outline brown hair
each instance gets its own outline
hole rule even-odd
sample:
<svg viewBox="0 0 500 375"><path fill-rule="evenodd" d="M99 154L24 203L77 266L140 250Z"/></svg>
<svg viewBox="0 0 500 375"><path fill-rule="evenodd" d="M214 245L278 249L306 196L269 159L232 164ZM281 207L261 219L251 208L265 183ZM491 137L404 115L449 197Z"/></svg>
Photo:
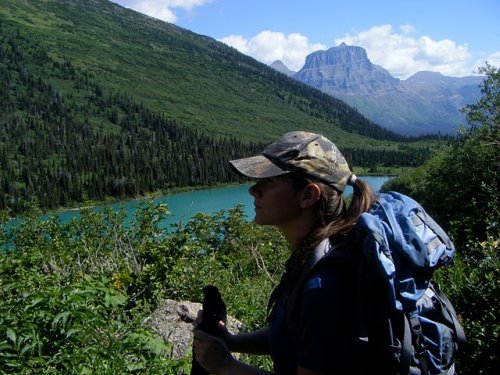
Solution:
<svg viewBox="0 0 500 375"><path fill-rule="evenodd" d="M320 187L321 195L317 205L316 216L316 220L308 235L306 237L296 249L292 249L292 253L286 264L286 271L284 279L285 285L285 292L290 291L293 287L299 276L303 266L314 249L320 242L326 238L341 236L347 236L355 226L358 219L361 214L368 211L375 200L375 194L367 183L358 178L355 181L352 185L353 189L353 195L348 204L342 193L334 188L327 185L313 178L307 177L301 174L291 172L290 175L293 186L298 191L302 189L310 183L314 183Z"/></svg>

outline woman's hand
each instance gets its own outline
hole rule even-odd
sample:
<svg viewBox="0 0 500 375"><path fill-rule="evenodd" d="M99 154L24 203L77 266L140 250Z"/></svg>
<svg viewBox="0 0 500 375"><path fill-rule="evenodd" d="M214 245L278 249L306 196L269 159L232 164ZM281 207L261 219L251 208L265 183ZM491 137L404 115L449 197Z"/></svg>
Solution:
<svg viewBox="0 0 500 375"><path fill-rule="evenodd" d="M216 336L222 338L225 342L229 349L232 350L231 345L231 341L234 335L227 328L223 321L219 321L217 329ZM197 330L198 325L202 322L202 316L203 310L199 310L197 316L197 317L193 322L193 331Z"/></svg>
<svg viewBox="0 0 500 375"><path fill-rule="evenodd" d="M206 333L200 330L194 330L194 341L193 343L194 355L199 364L209 372L213 374L224 374L230 367L234 365L235 360L223 339Z"/></svg>

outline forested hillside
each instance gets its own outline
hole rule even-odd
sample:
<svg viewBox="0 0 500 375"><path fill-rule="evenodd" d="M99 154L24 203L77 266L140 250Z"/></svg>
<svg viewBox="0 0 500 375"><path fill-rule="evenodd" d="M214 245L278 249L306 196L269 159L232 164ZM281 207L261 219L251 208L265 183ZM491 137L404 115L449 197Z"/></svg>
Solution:
<svg viewBox="0 0 500 375"><path fill-rule="evenodd" d="M321 132L335 140L353 165L374 168L378 166L417 166L429 156L430 141L411 142L380 128L343 103L286 77L222 44L168 24L148 18L104 0L86 1L49 0L45 1L4 0L0 12L0 209L11 208L15 213L23 210L23 202L34 198L45 208L63 207L89 199L101 200L107 197L131 197L169 188L229 182L237 178L227 169L227 160L257 152L263 148L259 141L265 142L286 131L300 129Z"/></svg>
<svg viewBox="0 0 500 375"><path fill-rule="evenodd" d="M287 77L224 44L212 39L126 9L106 0L49 0L43 1L21 0L3 0L0 11L3 33L11 30L16 31L42 46L50 56L59 61L67 60L93 74L104 88L127 92L135 100L143 103L153 111L165 113L168 118L215 135L235 135L246 140L272 139L291 127L307 126L342 138L344 144L350 135L337 131L341 128L350 133L355 132L374 138L399 140L399 137L375 125L344 103ZM351 141L359 141L356 136Z"/></svg>

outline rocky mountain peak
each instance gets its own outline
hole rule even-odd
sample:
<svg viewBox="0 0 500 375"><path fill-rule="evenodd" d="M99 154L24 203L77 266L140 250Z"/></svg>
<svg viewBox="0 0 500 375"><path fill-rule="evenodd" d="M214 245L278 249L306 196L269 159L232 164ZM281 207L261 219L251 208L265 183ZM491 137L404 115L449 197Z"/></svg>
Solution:
<svg viewBox="0 0 500 375"><path fill-rule="evenodd" d="M380 90L386 90L389 86L393 87L399 83L399 80L395 78L386 70L379 66L372 64L367 55L366 50L361 47L351 46L343 43L336 47L333 47L325 51L320 51L314 52L307 56L305 66L293 77L298 80L324 91L335 96L339 90L344 94L357 93L371 94Z"/></svg>
<svg viewBox="0 0 500 375"><path fill-rule="evenodd" d="M333 47L325 51L317 51L312 53L306 57L306 61L303 69L306 68L311 68L321 66L334 66L336 67L341 66L364 65L368 66L372 65L367 56L366 52L363 48L355 46L349 46L343 43L337 47Z"/></svg>
<svg viewBox="0 0 500 375"><path fill-rule="evenodd" d="M408 135L416 135L441 132L452 135L464 120L460 110L465 104L471 103L478 94L480 78L476 76L462 77L448 77L436 72L418 72L406 80L402 81L394 77L386 69L372 63L363 48L343 43L327 50L314 52L307 56L305 66L292 77L304 83L347 102L373 121L396 132Z"/></svg>
<svg viewBox="0 0 500 375"><path fill-rule="evenodd" d="M290 69L280 60L276 60L269 66L276 70L290 77L292 77L296 72Z"/></svg>

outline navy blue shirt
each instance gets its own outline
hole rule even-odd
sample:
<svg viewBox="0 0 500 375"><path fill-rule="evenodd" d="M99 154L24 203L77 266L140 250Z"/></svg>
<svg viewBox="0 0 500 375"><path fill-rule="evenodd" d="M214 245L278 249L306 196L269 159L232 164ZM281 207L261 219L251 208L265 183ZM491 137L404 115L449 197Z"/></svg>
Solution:
<svg viewBox="0 0 500 375"><path fill-rule="evenodd" d="M284 296L277 300L271 317L270 328L270 347L276 373L282 375L296 374L298 365L311 370L322 371L331 374L352 374L356 361L361 360L356 353L357 333L355 324L357 315L355 305L357 289L355 285L356 275L351 262L342 261L327 261L318 265L305 282L294 309L294 321L296 325L296 331L290 331L285 324Z"/></svg>

